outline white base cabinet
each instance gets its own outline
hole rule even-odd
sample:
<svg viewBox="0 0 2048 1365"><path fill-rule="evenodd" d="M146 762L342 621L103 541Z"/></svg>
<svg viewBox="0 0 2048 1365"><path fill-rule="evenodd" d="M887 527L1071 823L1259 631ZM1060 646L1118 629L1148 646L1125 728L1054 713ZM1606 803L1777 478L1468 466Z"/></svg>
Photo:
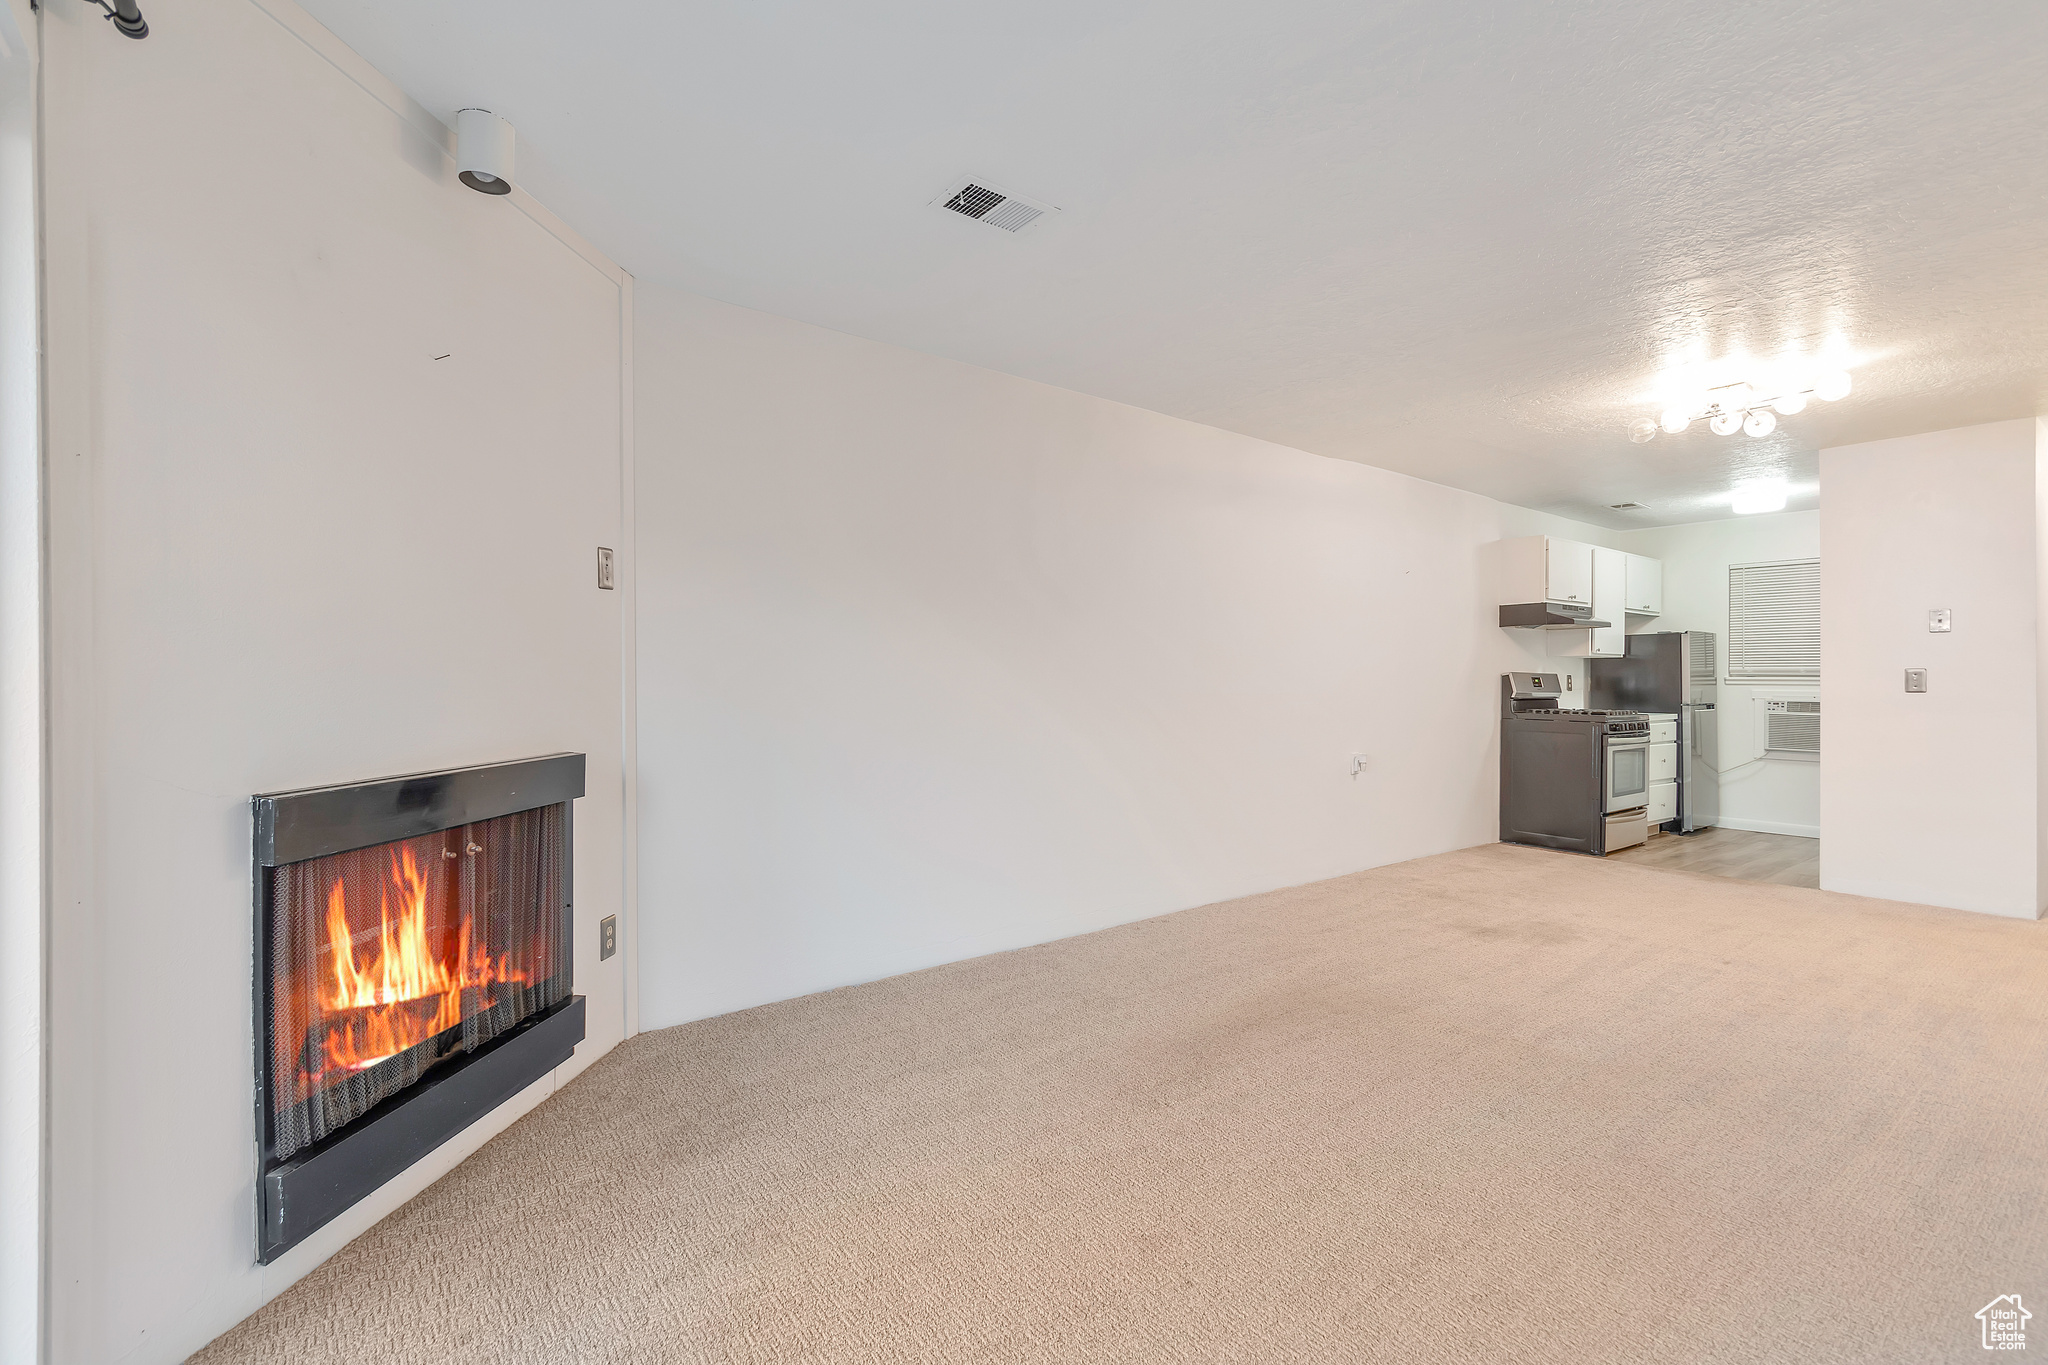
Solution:
<svg viewBox="0 0 2048 1365"><path fill-rule="evenodd" d="M1674 781L1652 782L1648 789L1647 819L1651 826L1678 818L1678 784Z"/></svg>

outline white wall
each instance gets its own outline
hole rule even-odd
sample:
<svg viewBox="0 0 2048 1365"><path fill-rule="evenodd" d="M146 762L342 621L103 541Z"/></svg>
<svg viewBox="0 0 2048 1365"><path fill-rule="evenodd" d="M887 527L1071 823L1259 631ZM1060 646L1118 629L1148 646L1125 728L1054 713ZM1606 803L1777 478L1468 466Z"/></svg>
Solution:
<svg viewBox="0 0 2048 1365"><path fill-rule="evenodd" d="M33 1361L40 1332L42 1069L41 985L43 956L41 758L40 400L34 142L35 24L24 0L0 4L0 1361Z"/></svg>
<svg viewBox="0 0 2048 1365"><path fill-rule="evenodd" d="M1663 561L1663 615L1631 620L1632 629L1652 631L1714 631L1720 644L1720 666L1725 673L1728 635L1728 571L1731 565L1817 557L1820 553L1820 511L1755 515L1616 535L1616 545ZM1722 683L1718 693L1722 826L1810 837L1820 836L1820 763L1800 759L1755 758L1754 697L1819 697L1819 688L1784 685L1753 687ZM1831 735L1823 712L1823 751L1827 753Z"/></svg>
<svg viewBox="0 0 2048 1365"><path fill-rule="evenodd" d="M1831 889L2028 918L2040 911L2038 699L2038 475L2036 422L2026 419L1823 450L1823 689L1828 757L1822 768L1822 886ZM1903 692L1903 670L1928 667L1931 689L1923 696ZM1944 606L1954 612L1953 634L1929 634L1927 612Z"/></svg>
<svg viewBox="0 0 2048 1365"><path fill-rule="evenodd" d="M146 42L125 41L87 4L44 7L50 399L51 874L49 1215L50 1361L72 1364L175 1362L234 1323L546 1093L546 1080L268 1269L255 1267L248 796L256 792L562 750L587 752L589 793L576 808L577 989L589 996L589 1040L557 1080L617 1041L624 1025L622 961L597 962L595 921L621 904L621 629L619 595L595 590L593 549L620 534L624 278L552 229L544 211L463 190L423 114L284 3L222 0L153 10Z"/></svg>
<svg viewBox="0 0 2048 1365"><path fill-rule="evenodd" d="M2037 912L2048 905L2048 622L2042 621L2042 613L2048 610L2048 417L2036 418L2034 435L2035 529L2033 548L2033 579L2035 587L2035 708L2036 820L2035 901Z"/></svg>
<svg viewBox="0 0 2048 1365"><path fill-rule="evenodd" d="M1596 540L1601 533L1466 493L644 284L637 291L642 1023L649 1028L1496 838L1498 676L1509 668L1581 668L1543 655L1537 634L1501 631L1479 566L1484 543L1538 530ZM1353 751L1371 755L1367 773L1350 776Z"/></svg>

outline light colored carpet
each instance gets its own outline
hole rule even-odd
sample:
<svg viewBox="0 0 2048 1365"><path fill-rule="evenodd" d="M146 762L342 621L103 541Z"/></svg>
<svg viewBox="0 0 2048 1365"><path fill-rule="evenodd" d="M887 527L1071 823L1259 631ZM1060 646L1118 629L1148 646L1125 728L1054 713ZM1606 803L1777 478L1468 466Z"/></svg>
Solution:
<svg viewBox="0 0 2048 1365"><path fill-rule="evenodd" d="M460 1362L647 1362L1933 1361L1982 1359L1975 1311L2006 1292L2048 1315L2048 926L1493 846L1411 862L653 1033L626 1045L195 1360L396 1365Z"/></svg>

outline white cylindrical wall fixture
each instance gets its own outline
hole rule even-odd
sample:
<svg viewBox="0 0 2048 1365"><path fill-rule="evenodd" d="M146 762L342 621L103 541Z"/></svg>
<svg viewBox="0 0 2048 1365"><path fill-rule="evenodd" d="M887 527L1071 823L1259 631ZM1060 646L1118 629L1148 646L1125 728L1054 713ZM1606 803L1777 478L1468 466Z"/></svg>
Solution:
<svg viewBox="0 0 2048 1365"><path fill-rule="evenodd" d="M458 171L462 183L479 192L500 195L510 192L514 166L515 132L512 125L484 108L465 108L457 111Z"/></svg>

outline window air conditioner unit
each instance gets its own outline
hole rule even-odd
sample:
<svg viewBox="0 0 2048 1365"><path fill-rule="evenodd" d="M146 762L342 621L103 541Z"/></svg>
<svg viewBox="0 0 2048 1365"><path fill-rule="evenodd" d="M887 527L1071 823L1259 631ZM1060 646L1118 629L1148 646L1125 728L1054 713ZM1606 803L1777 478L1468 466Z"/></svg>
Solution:
<svg viewBox="0 0 2048 1365"><path fill-rule="evenodd" d="M1755 698L1756 757L1818 761L1820 754L1821 703L1815 698L1760 697Z"/></svg>

